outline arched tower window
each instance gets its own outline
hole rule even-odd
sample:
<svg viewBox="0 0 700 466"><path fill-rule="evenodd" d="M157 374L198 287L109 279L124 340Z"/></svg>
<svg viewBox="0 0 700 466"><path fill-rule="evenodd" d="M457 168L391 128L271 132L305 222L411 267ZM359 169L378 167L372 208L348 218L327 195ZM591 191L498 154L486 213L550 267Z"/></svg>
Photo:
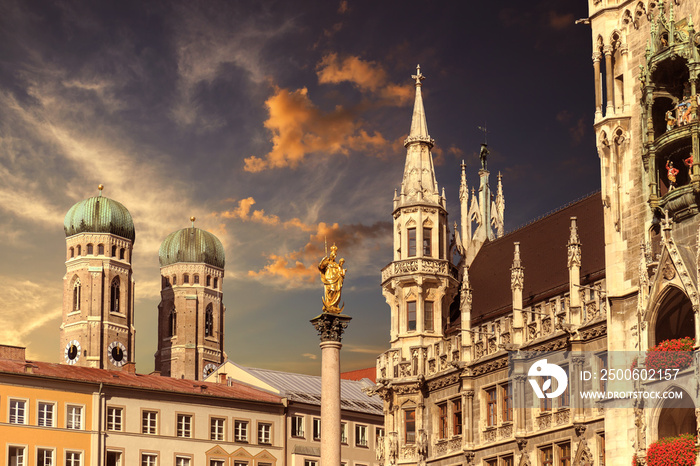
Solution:
<svg viewBox="0 0 700 466"><path fill-rule="evenodd" d="M200 275L196 274L194 275L193 276L193 283L195 284L199 284L199 276Z"/></svg>
<svg viewBox="0 0 700 466"><path fill-rule="evenodd" d="M205 336L212 336L213 334L213 307L211 303L207 306L205 313Z"/></svg>
<svg viewBox="0 0 700 466"><path fill-rule="evenodd" d="M115 277L111 283L111 288L110 311L112 312L120 312L120 282L119 277Z"/></svg>
<svg viewBox="0 0 700 466"><path fill-rule="evenodd" d="M663 299L658 309L658 313L654 329L654 341L650 342L650 346L671 339L678 339L686 337L695 338L694 331L695 327L694 320L694 315L691 302L683 292L674 287Z"/></svg>
<svg viewBox="0 0 700 466"><path fill-rule="evenodd" d="M216 289L218 289L218 278L215 277L214 280L213 288Z"/></svg>
<svg viewBox="0 0 700 466"><path fill-rule="evenodd" d="M80 256L81 254L81 245L77 245L77 255Z"/></svg>
<svg viewBox="0 0 700 466"><path fill-rule="evenodd" d="M169 336L171 337L176 336L177 332L177 314L176 309L173 308L170 313L169 320Z"/></svg>
<svg viewBox="0 0 700 466"><path fill-rule="evenodd" d="M103 244L99 244L98 247L98 255L104 255L104 246Z"/></svg>
<svg viewBox="0 0 700 466"><path fill-rule="evenodd" d="M81 287L80 280L76 277L74 282L73 289L73 306L72 310L75 311L79 311L80 309L81 291Z"/></svg>
<svg viewBox="0 0 700 466"><path fill-rule="evenodd" d="M70 249L70 258L73 258L75 254L74 248L72 246Z"/></svg>
<svg viewBox="0 0 700 466"><path fill-rule="evenodd" d="M672 391L682 393L682 398L672 399L666 399L663 404L658 419L658 438L674 437L683 434L696 434L696 426L695 407L691 396L686 392L679 388L673 388Z"/></svg>
<svg viewBox="0 0 700 466"><path fill-rule="evenodd" d="M211 277L212 276L208 275L206 277L206 285L207 287L211 286Z"/></svg>
<svg viewBox="0 0 700 466"><path fill-rule="evenodd" d="M189 282L189 276L188 274L184 274L183 277L183 283L184 283L188 284Z"/></svg>
<svg viewBox="0 0 700 466"><path fill-rule="evenodd" d="M92 244L88 244L87 247L87 253L88 255L92 255L94 252L93 246Z"/></svg>
<svg viewBox="0 0 700 466"><path fill-rule="evenodd" d="M122 248L120 250L120 260L124 260L125 258L125 250L126 249Z"/></svg>
<svg viewBox="0 0 700 466"><path fill-rule="evenodd" d="M113 245L111 249L111 257L116 257L117 246L115 245Z"/></svg>

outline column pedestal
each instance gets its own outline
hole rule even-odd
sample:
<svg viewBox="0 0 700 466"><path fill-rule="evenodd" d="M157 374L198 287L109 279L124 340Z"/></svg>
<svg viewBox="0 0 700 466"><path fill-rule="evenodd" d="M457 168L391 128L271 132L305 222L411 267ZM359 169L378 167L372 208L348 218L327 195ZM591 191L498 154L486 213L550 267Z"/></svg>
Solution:
<svg viewBox="0 0 700 466"><path fill-rule="evenodd" d="M340 350L342 346L341 341L342 334L351 319L349 316L325 312L310 321L319 333L321 340L320 346L322 351L322 362L321 425L322 430L321 441L321 459L320 466L336 466L341 464L341 441L340 376Z"/></svg>

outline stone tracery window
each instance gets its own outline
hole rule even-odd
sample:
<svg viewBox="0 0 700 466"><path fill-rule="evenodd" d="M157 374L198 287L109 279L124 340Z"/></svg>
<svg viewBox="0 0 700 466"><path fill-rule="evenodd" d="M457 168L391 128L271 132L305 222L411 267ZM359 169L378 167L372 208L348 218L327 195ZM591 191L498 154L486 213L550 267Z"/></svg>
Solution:
<svg viewBox="0 0 700 466"><path fill-rule="evenodd" d="M116 313L120 312L120 281L119 277L115 277L111 282L110 301L110 312L116 312Z"/></svg>
<svg viewBox="0 0 700 466"><path fill-rule="evenodd" d="M213 336L213 324L214 326L213 317L213 307L211 303L206 307L205 318L205 336Z"/></svg>
<svg viewBox="0 0 700 466"><path fill-rule="evenodd" d="M76 275L73 287L73 305L72 310L75 311L79 311L80 309L81 291L81 284L79 278L78 279Z"/></svg>

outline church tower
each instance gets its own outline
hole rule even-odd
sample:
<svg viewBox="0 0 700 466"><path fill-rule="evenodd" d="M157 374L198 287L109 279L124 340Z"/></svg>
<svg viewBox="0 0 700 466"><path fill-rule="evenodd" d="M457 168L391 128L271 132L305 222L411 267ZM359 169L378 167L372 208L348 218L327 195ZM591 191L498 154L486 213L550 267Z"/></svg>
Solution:
<svg viewBox="0 0 700 466"><path fill-rule="evenodd" d="M161 301L158 307L158 349L155 355L155 368L165 376L198 380L202 380L228 358L224 352L224 318L225 308L222 301L225 258L223 245L215 235L195 227L192 216L192 226L172 233L161 244L159 254L162 280Z"/></svg>
<svg viewBox="0 0 700 466"><path fill-rule="evenodd" d="M608 317L608 351L639 351L640 357L650 348L665 340L689 337L700 347L700 301L698 290L698 238L700 195L700 159L698 111L698 77L700 73L700 39L693 21L700 17L700 3L686 0L632 1L590 0L589 7L593 54L596 142L601 163L601 181L605 223L606 282L610 306ZM663 402L635 404L635 410L605 410L607 457L609 461L619 458L644 457L650 444L662 438L688 433L696 435L697 426L692 406L683 411Z"/></svg>
<svg viewBox="0 0 700 466"><path fill-rule="evenodd" d="M60 357L63 362L73 365L120 370L127 363L133 363L135 344L134 311L134 282L131 264L135 231L131 215L121 203L102 196L103 185L99 185L99 195L79 202L72 207L65 216L64 227L66 238L66 272L64 279L63 315L60 330Z"/></svg>
<svg viewBox="0 0 700 466"><path fill-rule="evenodd" d="M405 348L407 359L409 347L426 346L443 339L445 327L448 321L449 309L458 288L458 271L449 260L448 226L445 196L438 191L431 151L435 141L429 136L421 91L423 76L418 65L416 75L412 76L415 81L415 100L410 131L404 145L407 151L403 178L399 194L395 194L393 205L394 231L394 261L382 270L382 284L383 294L391 309L391 348Z"/></svg>

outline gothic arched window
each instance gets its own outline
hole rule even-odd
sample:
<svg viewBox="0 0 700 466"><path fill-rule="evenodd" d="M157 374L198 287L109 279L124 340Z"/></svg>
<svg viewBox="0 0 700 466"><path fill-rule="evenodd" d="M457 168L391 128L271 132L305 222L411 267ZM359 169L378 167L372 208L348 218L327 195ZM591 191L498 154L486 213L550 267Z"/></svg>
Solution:
<svg viewBox="0 0 700 466"><path fill-rule="evenodd" d="M120 282L119 277L115 277L111 283L111 288L110 311L113 312L120 312L120 308L119 304L120 300Z"/></svg>
<svg viewBox="0 0 700 466"><path fill-rule="evenodd" d="M207 287L211 286L211 277L212 276L208 275L206 277L206 285Z"/></svg>
<svg viewBox="0 0 700 466"><path fill-rule="evenodd" d="M80 280L76 277L74 282L73 289L73 306L72 310L74 311L78 311L80 310L81 288Z"/></svg>
<svg viewBox="0 0 700 466"><path fill-rule="evenodd" d="M112 257L116 257L117 246L115 245L113 245L111 251L111 255Z"/></svg>
<svg viewBox="0 0 700 466"><path fill-rule="evenodd" d="M87 247L87 254L91 255L92 253L93 255L93 246L92 244L88 244Z"/></svg>
<svg viewBox="0 0 700 466"><path fill-rule="evenodd" d="M120 250L120 260L126 259L125 258L125 250L126 249L122 248Z"/></svg>
<svg viewBox="0 0 700 466"><path fill-rule="evenodd" d="M214 280L213 288L216 289L218 288L218 278L215 277Z"/></svg>
<svg viewBox="0 0 700 466"><path fill-rule="evenodd" d="M70 249L70 257L73 258L75 254L74 248L72 246Z"/></svg>
<svg viewBox="0 0 700 466"><path fill-rule="evenodd" d="M169 320L169 336L171 337L176 336L177 326L177 316L176 309L173 308L170 313Z"/></svg>
<svg viewBox="0 0 700 466"><path fill-rule="evenodd" d="M213 307L211 303L207 306L205 314L205 336L212 336L213 334Z"/></svg>

